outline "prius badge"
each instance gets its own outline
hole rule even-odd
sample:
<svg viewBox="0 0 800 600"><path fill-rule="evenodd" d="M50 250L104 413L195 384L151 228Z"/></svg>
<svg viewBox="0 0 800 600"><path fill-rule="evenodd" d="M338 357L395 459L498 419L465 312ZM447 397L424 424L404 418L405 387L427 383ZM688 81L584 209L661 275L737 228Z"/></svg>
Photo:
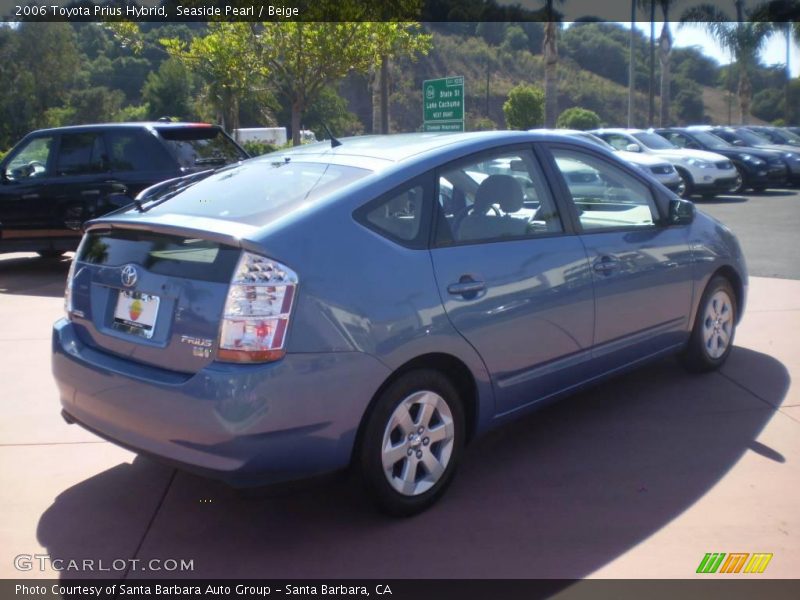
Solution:
<svg viewBox="0 0 800 600"><path fill-rule="evenodd" d="M138 273L136 269L133 265L129 264L122 268L121 274L121 278L122 284L126 287L131 287L135 285L138 279Z"/></svg>

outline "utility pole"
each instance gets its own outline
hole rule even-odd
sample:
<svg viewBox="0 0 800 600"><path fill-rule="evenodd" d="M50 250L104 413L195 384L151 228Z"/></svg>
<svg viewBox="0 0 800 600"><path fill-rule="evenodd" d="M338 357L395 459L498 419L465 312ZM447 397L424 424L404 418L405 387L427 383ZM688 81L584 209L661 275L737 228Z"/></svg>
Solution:
<svg viewBox="0 0 800 600"><path fill-rule="evenodd" d="M649 68L649 101L648 122L647 127L652 127L654 124L655 102L654 98L655 76L655 47L654 43L655 37L655 0L650 0L650 45Z"/></svg>
<svg viewBox="0 0 800 600"><path fill-rule="evenodd" d="M633 128L634 89L635 85L634 78L635 71L634 66L634 46L635 36L636 14L636 4L637 0L631 0L631 23L629 53L629 78L628 101L627 128Z"/></svg>

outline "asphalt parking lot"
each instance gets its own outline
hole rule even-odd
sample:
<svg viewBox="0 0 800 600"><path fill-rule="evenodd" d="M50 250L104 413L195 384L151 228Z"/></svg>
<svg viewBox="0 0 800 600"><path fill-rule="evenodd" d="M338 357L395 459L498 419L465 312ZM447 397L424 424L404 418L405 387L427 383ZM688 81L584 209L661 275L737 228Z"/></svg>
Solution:
<svg viewBox="0 0 800 600"><path fill-rule="evenodd" d="M796 342L800 326L800 192L771 191L764 194L699 202L698 207L726 221L742 240L752 276L747 312L737 334L736 347L722 372L699 376L686 374L674 360L665 360L582 393L482 438L470 447L458 477L441 504L410 520L389 520L375 513L347 477L301 490L273 490L244 495L223 486L140 458L62 421L49 365L50 324L61 316L66 261L46 261L29 254L0 255L0 390L0 504L0 578L53 577L53 569L21 571L14 567L17 555L49 554L52 558L101 560L130 559L193 560L192 572L124 570L108 572L70 572L68 576L288 578L690 578L706 552L767 552L775 555L762 577L795 578L800 560L800 391L800 357Z"/></svg>

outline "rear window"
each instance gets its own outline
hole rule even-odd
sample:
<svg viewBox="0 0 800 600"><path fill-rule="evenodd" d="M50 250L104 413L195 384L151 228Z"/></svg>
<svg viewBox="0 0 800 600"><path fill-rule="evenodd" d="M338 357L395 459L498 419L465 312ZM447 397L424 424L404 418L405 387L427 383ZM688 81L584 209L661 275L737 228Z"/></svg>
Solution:
<svg viewBox="0 0 800 600"><path fill-rule="evenodd" d="M229 282L239 254L239 249L207 240L128 230L115 230L108 232L89 233L77 259L83 262L100 265L121 266L130 263L137 264L154 273L183 278L224 283Z"/></svg>
<svg viewBox="0 0 800 600"><path fill-rule="evenodd" d="M324 197L371 173L365 169L329 164L261 160L222 169L169 199L169 191L164 195L165 201L159 204L159 195L147 199L153 202L152 208L145 204L145 211L154 214L174 213L244 222L258 226L269 222L303 205Z"/></svg>
<svg viewBox="0 0 800 600"><path fill-rule="evenodd" d="M111 129L106 134L111 170L119 172L142 171L153 171L165 168L164 161L169 159L154 136L142 130L121 130Z"/></svg>
<svg viewBox="0 0 800 600"><path fill-rule="evenodd" d="M216 127L177 127L169 128L164 127L155 129L164 140L182 168L193 169L197 167L209 167L224 165L244 159L248 157L234 144L232 140Z"/></svg>

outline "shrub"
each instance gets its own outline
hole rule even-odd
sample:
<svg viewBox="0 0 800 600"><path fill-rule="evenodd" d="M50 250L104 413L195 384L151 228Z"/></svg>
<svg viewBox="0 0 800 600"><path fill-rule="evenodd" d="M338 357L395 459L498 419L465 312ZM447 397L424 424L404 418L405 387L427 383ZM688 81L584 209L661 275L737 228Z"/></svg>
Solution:
<svg viewBox="0 0 800 600"><path fill-rule="evenodd" d="M276 151L279 147L268 143L250 140L240 144L247 151L249 155L254 157Z"/></svg>
<svg viewBox="0 0 800 600"><path fill-rule="evenodd" d="M578 107L572 107L562 112L557 119L556 126L560 128L580 130L587 130L599 128L601 124L601 118L594 111Z"/></svg>
<svg viewBox="0 0 800 600"><path fill-rule="evenodd" d="M507 127L511 129L525 130L541 126L543 122L544 98L544 93L539 87L525 84L520 84L510 90L506 102L502 105Z"/></svg>

